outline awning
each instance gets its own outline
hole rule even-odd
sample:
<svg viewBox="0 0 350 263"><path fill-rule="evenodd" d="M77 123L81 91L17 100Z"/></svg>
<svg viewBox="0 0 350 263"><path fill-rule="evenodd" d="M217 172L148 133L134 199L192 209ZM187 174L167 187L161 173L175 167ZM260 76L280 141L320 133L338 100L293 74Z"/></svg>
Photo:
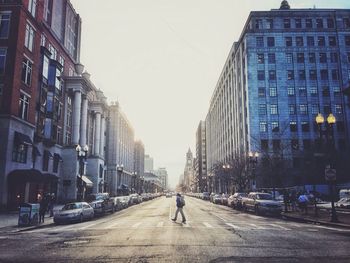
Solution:
<svg viewBox="0 0 350 263"><path fill-rule="evenodd" d="M16 130L15 132L15 142L18 144L32 145L33 143L29 136L18 132Z"/></svg>
<svg viewBox="0 0 350 263"><path fill-rule="evenodd" d="M58 159L59 161L63 161L62 156L61 158L60 154L56 153L54 153L54 159Z"/></svg>
<svg viewBox="0 0 350 263"><path fill-rule="evenodd" d="M32 154L35 156L41 156L41 154L37 147L33 145Z"/></svg>
<svg viewBox="0 0 350 263"><path fill-rule="evenodd" d="M93 186L93 182L87 177L84 175L83 174L82 178L81 178L86 185L87 186L92 187Z"/></svg>
<svg viewBox="0 0 350 263"><path fill-rule="evenodd" d="M46 173L45 174L41 173L41 171L34 169L24 169L22 170L15 170L9 173L8 176L8 180L12 182L50 182L57 181L58 177L52 174Z"/></svg>
<svg viewBox="0 0 350 263"><path fill-rule="evenodd" d="M46 150L44 152L49 158L53 158L53 156L50 151Z"/></svg>

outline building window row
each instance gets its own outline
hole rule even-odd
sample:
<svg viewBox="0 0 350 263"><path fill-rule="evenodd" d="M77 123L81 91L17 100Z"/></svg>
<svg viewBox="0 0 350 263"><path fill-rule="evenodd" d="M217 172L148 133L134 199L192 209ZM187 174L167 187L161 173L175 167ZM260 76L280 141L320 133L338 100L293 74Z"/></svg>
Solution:
<svg viewBox="0 0 350 263"><path fill-rule="evenodd" d="M10 20L11 14L6 12L0 12L0 39L8 38L9 34L10 24Z"/></svg>
<svg viewBox="0 0 350 263"><path fill-rule="evenodd" d="M314 19L310 18L303 19L301 18L296 18L294 19L286 18L284 19L283 20L283 28L285 29L289 29L293 28L298 29L303 29L307 28L310 29L315 28L319 29L326 28L335 28L335 22L333 18L325 18L327 19L319 18ZM269 18L264 20L260 18L256 19L255 18L254 28L257 29L274 29L275 27L274 19ZM344 18L343 21L343 25L345 28L349 28L350 26L349 18Z"/></svg>
<svg viewBox="0 0 350 263"><path fill-rule="evenodd" d="M31 16L35 17L36 13L37 0L29 0L28 3L28 11L33 15Z"/></svg>
<svg viewBox="0 0 350 263"><path fill-rule="evenodd" d="M326 69L321 69L319 75L321 80L329 80L329 71ZM331 72L331 80L336 81L340 80L339 79L339 71L336 69L332 69ZM309 80L317 80L318 78L317 74L317 70L309 70ZM295 78L294 70L287 70L286 75L287 80L294 80ZM265 71L263 70L258 70L257 75L259 81L264 81L265 79ZM306 71L304 70L298 70L298 79L301 80L306 80ZM276 80L276 71L274 70L269 70L268 72L269 80Z"/></svg>

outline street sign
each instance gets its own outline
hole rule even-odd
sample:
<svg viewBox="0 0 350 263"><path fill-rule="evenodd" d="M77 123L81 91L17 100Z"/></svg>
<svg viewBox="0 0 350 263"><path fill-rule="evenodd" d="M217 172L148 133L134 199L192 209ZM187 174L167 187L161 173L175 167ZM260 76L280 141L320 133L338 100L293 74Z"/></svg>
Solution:
<svg viewBox="0 0 350 263"><path fill-rule="evenodd" d="M336 179L336 169L326 168L325 171L325 180L328 181L335 181Z"/></svg>

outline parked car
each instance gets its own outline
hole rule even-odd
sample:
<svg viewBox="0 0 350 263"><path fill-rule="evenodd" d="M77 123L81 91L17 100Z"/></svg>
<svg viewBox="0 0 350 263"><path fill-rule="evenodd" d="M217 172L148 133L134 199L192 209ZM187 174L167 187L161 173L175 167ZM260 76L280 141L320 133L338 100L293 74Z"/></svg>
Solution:
<svg viewBox="0 0 350 263"><path fill-rule="evenodd" d="M221 199L222 199L221 195L217 194L216 193L213 197L213 203L216 204L221 204L222 203Z"/></svg>
<svg viewBox="0 0 350 263"><path fill-rule="evenodd" d="M110 197L110 198L113 202L114 207L114 211L118 211L122 209L120 201L118 198L119 197Z"/></svg>
<svg viewBox="0 0 350 263"><path fill-rule="evenodd" d="M166 198L171 198L172 196L172 194L170 193L166 193Z"/></svg>
<svg viewBox="0 0 350 263"><path fill-rule="evenodd" d="M108 193L98 193L96 194L92 194L88 196L88 200L90 205L91 205L94 210L95 214L103 214L107 212L111 212L113 213L115 212L115 208L114 201L110 198Z"/></svg>
<svg viewBox="0 0 350 263"><path fill-rule="evenodd" d="M229 206L235 209L241 209L242 207L242 199L243 197L247 197L247 194L245 193L238 193L238 192L234 194L229 197L228 202L228 206Z"/></svg>
<svg viewBox="0 0 350 263"><path fill-rule="evenodd" d="M214 204L214 195L215 197L216 193L211 193L210 196L210 202L213 202Z"/></svg>
<svg viewBox="0 0 350 263"><path fill-rule="evenodd" d="M122 209L124 209L128 207L129 205L129 198L130 200L129 196L118 196L117 198L119 202L121 210Z"/></svg>
<svg viewBox="0 0 350 263"><path fill-rule="evenodd" d="M253 193L249 193L247 197L243 197L242 200L242 208L246 211L250 210L254 212L258 215L263 214L280 214L282 211L282 204L279 202L273 199L273 197L271 194L267 193L251 192Z"/></svg>
<svg viewBox="0 0 350 263"><path fill-rule="evenodd" d="M349 210L350 206L350 199L349 197L345 197L339 200L339 201L335 203L335 206L339 208L348 208Z"/></svg>
<svg viewBox="0 0 350 263"><path fill-rule="evenodd" d="M350 189L341 189L339 192L339 198L341 199L345 197L350 197Z"/></svg>
<svg viewBox="0 0 350 263"><path fill-rule="evenodd" d="M228 194L224 194L224 192L221 196L221 204L223 205L227 205L228 204L228 200L229 196Z"/></svg>
<svg viewBox="0 0 350 263"><path fill-rule="evenodd" d="M210 193L208 192L203 192L202 195L202 199L205 200L210 200Z"/></svg>
<svg viewBox="0 0 350 263"><path fill-rule="evenodd" d="M132 205L134 204L138 204L142 202L142 199L140 195L135 193L136 194L131 194L130 197L130 201Z"/></svg>
<svg viewBox="0 0 350 263"><path fill-rule="evenodd" d="M91 219L94 217L94 210L88 203L84 202L76 202L72 203L68 203L64 205L62 209L58 210L54 215L54 219L53 219L55 224L67 223L76 222L83 222L84 220Z"/></svg>

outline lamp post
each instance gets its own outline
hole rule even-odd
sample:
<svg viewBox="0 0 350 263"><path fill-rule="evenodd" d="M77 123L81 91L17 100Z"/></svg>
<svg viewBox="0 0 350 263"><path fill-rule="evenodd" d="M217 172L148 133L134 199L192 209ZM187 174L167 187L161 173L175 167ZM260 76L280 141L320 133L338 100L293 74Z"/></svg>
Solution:
<svg viewBox="0 0 350 263"><path fill-rule="evenodd" d="M225 189L224 189L225 191L223 192L228 193L228 187L227 180L226 176L229 175L229 181L230 179L230 169L233 167L229 164L224 164L222 167L225 175L224 179L225 185Z"/></svg>
<svg viewBox="0 0 350 263"><path fill-rule="evenodd" d="M259 153L257 152L249 151L248 156L249 161L249 165L251 168L251 175L253 179L254 177L254 188L256 187L256 183L255 172L256 166L258 162Z"/></svg>
<svg viewBox="0 0 350 263"><path fill-rule="evenodd" d="M332 208L331 213L331 222L338 222L336 211L334 204L335 199L334 192L335 180L336 180L335 176L331 178L328 177L326 173L330 168L334 168L334 164L332 164L332 155L334 154L333 129L333 125L337 122L335 117L331 112L328 116L325 123L325 119L321 113L318 113L318 114L315 119L316 122L318 126L319 132L320 142L321 148L322 150L322 145L323 135L325 135L326 139L326 143L327 145L325 149L326 152L327 162L325 165L325 177L329 184L331 197L331 204ZM322 126L324 122L326 126L324 130ZM315 203L316 205L316 201L315 199Z"/></svg>
<svg viewBox="0 0 350 263"><path fill-rule="evenodd" d="M83 177L84 173L85 163L87 159L88 150L89 150L88 146L86 144L83 148L78 144L76 147L77 158L79 166L79 179L80 179L78 183L78 200L82 201L83 199L84 201L83 181Z"/></svg>
<svg viewBox="0 0 350 263"><path fill-rule="evenodd" d="M136 190L136 182L137 172L133 172L132 174L132 178L133 182L132 183L132 188L134 189L132 189L135 194Z"/></svg>
<svg viewBox="0 0 350 263"><path fill-rule="evenodd" d="M121 178L123 173L124 167L124 165L122 164L118 164L117 167L117 195L119 195L118 187L120 190L121 188Z"/></svg>

